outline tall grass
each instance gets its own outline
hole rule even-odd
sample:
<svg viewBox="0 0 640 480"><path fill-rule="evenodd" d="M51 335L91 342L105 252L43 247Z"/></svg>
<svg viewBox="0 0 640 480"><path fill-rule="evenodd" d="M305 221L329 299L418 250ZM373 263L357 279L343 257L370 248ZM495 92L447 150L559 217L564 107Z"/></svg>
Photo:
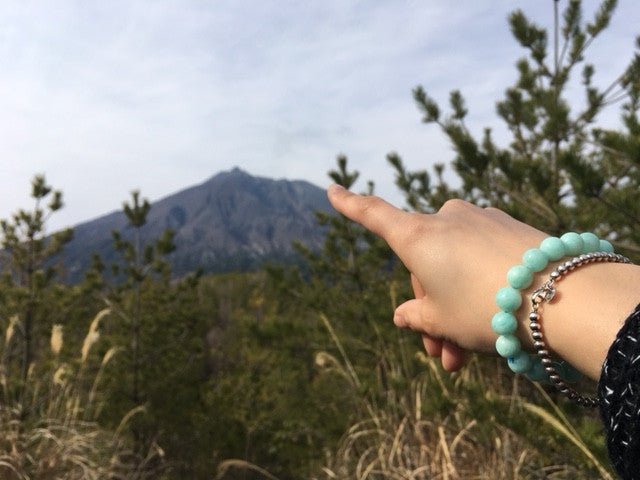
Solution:
<svg viewBox="0 0 640 480"><path fill-rule="evenodd" d="M592 438L586 439L544 391L502 370L501 365L493 360L474 357L461 373L451 375L442 371L436 359L428 358L409 342L401 341L401 349L380 345L377 369L377 382L372 393L363 394L354 368L327 318L321 318L342 357L337 359L326 352L319 352L316 359L319 366L348 380L358 406L356 419L335 448L327 453L326 464L314 478L318 480L437 479L524 479L613 479L602 459L602 449L596 452L591 450ZM586 422L588 432L597 427L597 419L576 415L577 422ZM410 362L418 362L424 367L416 376L411 374Z"/></svg>
<svg viewBox="0 0 640 480"><path fill-rule="evenodd" d="M51 351L40 356L38 362L30 365L25 383L16 375L12 375L8 352L17 340L15 333L20 329L20 319L16 316L11 318L5 331L5 337L0 356L0 478L10 480L47 479L132 479L151 478L145 463L158 462L158 451L152 451L143 460L129 452L127 439L121 428L114 432L102 428L96 421L106 401L100 394L100 381L104 372L117 353L115 348L110 349L100 358L94 359L90 353L100 337L100 324L110 313L107 308L97 314L91 323L78 357L70 361L61 360L64 343L63 327L59 325L53 326L50 341Z"/></svg>
<svg viewBox="0 0 640 480"><path fill-rule="evenodd" d="M325 463L310 473L308 478L315 480L470 480L614 479L606 464L600 424L594 413L574 408L571 404L558 405L543 388L514 375L497 359L473 357L461 372L451 375L442 370L437 359L428 358L418 347L410 335L400 333L399 337L376 345L377 363L370 365L355 365L328 317L320 315L320 320L335 345L334 353L327 351L316 352L315 362L322 375L332 376L349 390L352 401L353 420L338 443L324 451ZM273 474L244 460L231 459L219 464L217 479L233 479L241 470L251 478L277 480ZM364 373L376 372L374 381L364 379Z"/></svg>

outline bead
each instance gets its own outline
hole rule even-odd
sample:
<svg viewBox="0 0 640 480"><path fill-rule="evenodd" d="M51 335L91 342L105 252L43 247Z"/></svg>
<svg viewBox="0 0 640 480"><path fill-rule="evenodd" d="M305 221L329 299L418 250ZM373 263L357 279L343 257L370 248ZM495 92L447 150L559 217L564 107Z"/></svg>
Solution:
<svg viewBox="0 0 640 480"><path fill-rule="evenodd" d="M499 335L511 334L515 332L517 328L517 320L513 314L504 311L500 311L493 316L491 324L494 332Z"/></svg>
<svg viewBox="0 0 640 480"><path fill-rule="evenodd" d="M562 381L559 374L551 374L549 377L552 383L556 384L562 383Z"/></svg>
<svg viewBox="0 0 640 480"><path fill-rule="evenodd" d="M613 246L609 241L605 240L600 240L599 243L599 250L603 252L611 253L615 252Z"/></svg>
<svg viewBox="0 0 640 480"><path fill-rule="evenodd" d="M522 297L518 290L511 287L504 287L499 290L496 295L496 303L500 309L506 312L511 312L517 310L520 306L522 302Z"/></svg>
<svg viewBox="0 0 640 480"><path fill-rule="evenodd" d="M567 386L566 381L574 381L579 375L570 365L553 361L544 339L544 333L541 329L541 315L538 311L540 304L551 299L555 290L555 283L574 270L590 263L599 262L618 262L631 263L627 258L613 253L613 246L607 241L598 239L593 233L587 232L581 234L570 232L559 237L546 237L538 247L527 250L522 257L522 264L512 267L507 273L508 286L499 290L496 295L496 302L502 311L495 314L492 320L492 328L499 335L496 341L496 349L501 356L506 357L510 369L517 373L525 373L529 379L553 384L558 390L580 405L591 406L598 406L599 400L582 396ZM518 327L518 322L513 313L521 306L523 299L519 291L527 288L532 284L534 272L540 272L548 266L550 261L557 261L569 256L567 261L561 263L551 272L549 281L543 285L531 299L532 310L529 314L529 326L536 354L529 354L523 351L519 339L514 335Z"/></svg>
<svg viewBox="0 0 640 480"><path fill-rule="evenodd" d="M496 341L496 349L499 355L506 358L512 357L516 355L521 352L521 346L520 342L516 336L508 334L506 335L500 335Z"/></svg>
<svg viewBox="0 0 640 480"><path fill-rule="evenodd" d="M560 238L556 237L549 237L544 239L540 245L540 250L543 251L550 261L555 261L560 260L565 254L565 248L563 243Z"/></svg>
<svg viewBox="0 0 640 480"><path fill-rule="evenodd" d="M582 238L578 233L574 232L568 232L560 237L565 247L565 253L568 255L579 255L582 251L584 246L584 242Z"/></svg>
<svg viewBox="0 0 640 480"><path fill-rule="evenodd" d="M532 272L538 272L545 269L548 264L549 259L541 249L533 248L528 250L524 253L522 258L524 266L528 267Z"/></svg>
<svg viewBox="0 0 640 480"><path fill-rule="evenodd" d="M532 381L540 382L548 379L548 375L545 371L542 363L535 358L532 358L532 366L527 373L527 377Z"/></svg>
<svg viewBox="0 0 640 480"><path fill-rule="evenodd" d="M582 374L571 365L565 362L560 365L559 370L562 376L567 382L574 383L578 381L582 378Z"/></svg>
<svg viewBox="0 0 640 480"><path fill-rule="evenodd" d="M510 286L516 289L522 289L526 288L530 286L533 280L533 274L530 269L523 265L517 265L510 268L507 274L507 280Z"/></svg>
<svg viewBox="0 0 640 480"><path fill-rule="evenodd" d="M525 373L529 371L532 366L532 362L530 356L525 352L520 352L515 356L508 358L508 364L511 370L516 373Z"/></svg>
<svg viewBox="0 0 640 480"><path fill-rule="evenodd" d="M546 349L546 343L543 341L545 340L535 340L533 343L534 348L537 350L542 349ZM536 332L537 334L541 336L541 332Z"/></svg>
<svg viewBox="0 0 640 480"><path fill-rule="evenodd" d="M590 232L586 232L579 234L583 241L583 246L582 253L586 253L595 252L599 250L600 245L600 241L598 237L594 234Z"/></svg>

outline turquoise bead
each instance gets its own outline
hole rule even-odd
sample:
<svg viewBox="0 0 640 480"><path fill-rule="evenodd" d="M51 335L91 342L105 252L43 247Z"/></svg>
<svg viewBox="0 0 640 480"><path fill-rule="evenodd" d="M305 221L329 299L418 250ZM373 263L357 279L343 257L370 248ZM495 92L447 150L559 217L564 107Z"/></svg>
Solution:
<svg viewBox="0 0 640 480"><path fill-rule="evenodd" d="M524 266L528 267L532 272L538 272L545 269L548 264L548 258L545 253L541 249L533 248L528 250L524 253L522 257Z"/></svg>
<svg viewBox="0 0 640 480"><path fill-rule="evenodd" d="M581 254L584 246L584 242L582 238L578 233L574 232L568 232L560 237L565 247L565 251L567 255L573 255L573 256Z"/></svg>
<svg viewBox="0 0 640 480"><path fill-rule="evenodd" d="M513 335L508 334L506 335L500 335L496 341L496 349L499 355L506 358L512 357L518 354L521 350L521 345L519 339Z"/></svg>
<svg viewBox="0 0 640 480"><path fill-rule="evenodd" d="M495 314L492 319L491 324L493 330L496 334L500 335L511 334L515 332L517 328L517 319L513 314L506 312L501 311Z"/></svg>
<svg viewBox="0 0 640 480"><path fill-rule="evenodd" d="M588 253L595 252L599 251L600 241L598 237L594 234L590 232L585 232L580 234L581 239L582 238L584 245L581 253L585 254Z"/></svg>
<svg viewBox="0 0 640 480"><path fill-rule="evenodd" d="M532 365L531 369L527 372L527 376L531 381L540 382L548 380L548 375L544 368L543 364L541 362L538 358L532 358Z"/></svg>
<svg viewBox="0 0 640 480"><path fill-rule="evenodd" d="M531 358L529 354L521 351L520 353L515 356L508 358L508 364L511 370L516 373L525 373L529 371L532 366L532 362Z"/></svg>
<svg viewBox="0 0 640 480"><path fill-rule="evenodd" d="M565 256L565 248L563 243L560 238L556 237L548 237L541 242L539 249L543 251L551 261L556 261L560 259Z"/></svg>
<svg viewBox="0 0 640 480"><path fill-rule="evenodd" d="M610 253L613 253L614 251L613 245L610 242L606 240L600 240L599 243L599 251Z"/></svg>
<svg viewBox="0 0 640 480"><path fill-rule="evenodd" d="M521 289L526 288L531 285L533 279L533 275L530 269L523 265L516 265L509 270L507 274L507 280L510 286L516 289Z"/></svg>
<svg viewBox="0 0 640 480"><path fill-rule="evenodd" d="M570 383L574 383L578 381L582 378L582 374L577 370L573 366L566 362L562 362L558 370L563 379Z"/></svg>
<svg viewBox="0 0 640 480"><path fill-rule="evenodd" d="M516 311L520 306L522 302L522 297L518 290L511 287L504 287L499 290L496 295L496 303L500 309L506 312Z"/></svg>

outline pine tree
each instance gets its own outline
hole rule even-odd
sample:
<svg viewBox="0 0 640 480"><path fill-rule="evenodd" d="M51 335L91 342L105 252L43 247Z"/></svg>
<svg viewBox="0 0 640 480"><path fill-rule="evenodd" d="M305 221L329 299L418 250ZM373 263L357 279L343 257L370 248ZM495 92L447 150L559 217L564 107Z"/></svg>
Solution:
<svg viewBox="0 0 640 480"><path fill-rule="evenodd" d="M330 316L334 314L352 319L349 323L355 333L365 326L372 327L378 323L378 317L382 310L389 309L390 303L384 299L389 298L389 283L402 267L385 242L370 232L356 225L344 217L318 212L317 216L319 224L327 228L326 238L322 250L317 253L299 244L295 246L305 259L310 281L298 283L306 291L301 295L307 308L311 307ZM341 154L337 159L337 168L328 172L328 176L336 183L348 189L354 186L359 176L358 171L349 171L347 157ZM374 184L368 181L366 193L371 195L374 191Z"/></svg>
<svg viewBox="0 0 640 480"><path fill-rule="evenodd" d="M2 256L3 282L4 299L1 303L6 316L16 316L21 336L20 348L21 352L20 368L22 380L25 381L39 342L44 340L51 329L51 322L46 316L51 309L45 305L44 296L55 286L53 281L58 270L52 260L71 239L73 234L70 228L49 235L46 226L49 217L63 207L62 191L55 190L47 183L44 175L36 175L32 182L31 197L35 203L32 210L21 209L12 216L11 220L0 220Z"/></svg>
<svg viewBox="0 0 640 480"><path fill-rule="evenodd" d="M142 459L156 443L162 447L170 468L189 477L200 467L189 459L205 459L210 453L204 443L208 437L206 424L202 422L205 358L205 340L208 322L199 297L200 272L178 279L173 279L168 257L176 248L173 230L167 229L156 238L150 238L145 230L152 205L135 190L130 201L123 204L123 210L128 220L128 226L121 231L112 232L114 246L120 257L111 267L111 276L104 275L105 269L99 258L95 258L90 282L105 285L105 296L117 319L104 329L112 345L124 350L123 361L116 363L109 379L111 408L107 414L112 422L118 422L127 412L143 406L144 412L132 419L130 425L136 452ZM102 281L96 281L95 277L101 275Z"/></svg>
<svg viewBox="0 0 640 480"><path fill-rule="evenodd" d="M515 84L506 90L504 98L496 104L496 110L511 134L510 144L501 148L493 139L491 129L486 128L481 139L476 138L466 125L467 111L463 95L457 90L452 91L449 98L450 112L446 115L421 85L412 92L425 123L438 125L450 141L456 154L451 165L462 183L459 188L451 188L443 178L444 164L435 165L435 182L426 171L408 171L397 154L391 153L387 158L396 171L396 183L405 194L410 206L419 211L435 211L449 198L463 198L482 206L495 206L526 222L553 234L574 230L591 230L613 241L617 248L630 253L640 254L640 126L638 115L640 104L640 53L636 52L626 68L605 88L593 85L595 66L586 60L587 50L608 26L617 4L615 0L604 0L591 21L584 22L581 0L570 0L560 16L558 0L553 0L554 24L550 31L534 23L519 9L510 15L509 22L514 39L526 50L526 56L517 61L518 78ZM622 130L598 129L596 122L604 108L622 103ZM569 103L566 93L579 72L586 105L580 108ZM640 50L640 36L636 44Z"/></svg>
<svg viewBox="0 0 640 480"><path fill-rule="evenodd" d="M173 239L175 233L169 229L154 243L143 244L141 229L146 223L151 206L146 198L141 201L139 191L133 191L130 205L127 201L123 203L123 210L133 231L133 239L125 239L119 231L112 231L115 249L121 254L123 261L122 265L116 264L112 265L114 274L125 273L125 282L119 286L120 290L131 289L133 294L133 305L121 311L130 323L131 329L130 335L131 345L129 350L132 378L130 397L134 405L142 404L144 396L142 392L141 379L141 361L143 354L141 350L142 318L141 292L143 283L153 271L168 278L169 272L169 265L163 258L176 249Z"/></svg>

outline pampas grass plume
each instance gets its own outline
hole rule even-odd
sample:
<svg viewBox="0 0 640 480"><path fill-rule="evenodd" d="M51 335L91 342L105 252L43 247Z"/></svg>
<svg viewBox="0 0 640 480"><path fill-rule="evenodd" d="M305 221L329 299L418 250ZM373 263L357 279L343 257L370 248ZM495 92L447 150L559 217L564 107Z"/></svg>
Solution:
<svg viewBox="0 0 640 480"><path fill-rule="evenodd" d="M15 327L17 323L18 325L19 319L19 318L17 314L10 317L9 321L9 325L7 327L5 334L5 345L8 345L15 332Z"/></svg>
<svg viewBox="0 0 640 480"><path fill-rule="evenodd" d="M63 326L59 324L55 324L52 328L51 338L50 339L51 349L54 355L58 356L62 348L63 344Z"/></svg>
<svg viewBox="0 0 640 480"><path fill-rule="evenodd" d="M100 311L96 316L91 323L89 330L84 340L81 352L81 356L83 364L87 358L92 346L97 342L100 336L98 329L103 318L110 314L111 310L107 308Z"/></svg>

